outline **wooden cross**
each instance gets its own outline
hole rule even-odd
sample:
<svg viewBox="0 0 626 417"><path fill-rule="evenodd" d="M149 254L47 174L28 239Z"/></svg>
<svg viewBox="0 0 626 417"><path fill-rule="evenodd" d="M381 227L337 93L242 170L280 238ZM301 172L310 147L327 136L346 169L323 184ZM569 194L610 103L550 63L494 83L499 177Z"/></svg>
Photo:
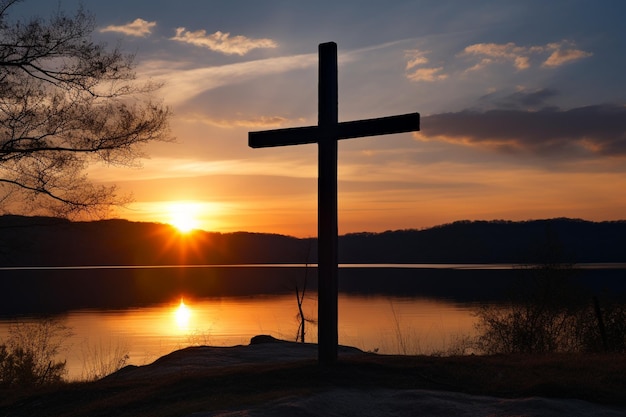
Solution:
<svg viewBox="0 0 626 417"><path fill-rule="evenodd" d="M332 364L337 360L338 340L338 249L337 202L337 140L408 132L419 130L420 117L418 113L349 122L338 122L337 44L333 42L319 44L318 126L292 128L255 132L249 132L249 147L256 148L318 143L318 339L318 359L320 364Z"/></svg>

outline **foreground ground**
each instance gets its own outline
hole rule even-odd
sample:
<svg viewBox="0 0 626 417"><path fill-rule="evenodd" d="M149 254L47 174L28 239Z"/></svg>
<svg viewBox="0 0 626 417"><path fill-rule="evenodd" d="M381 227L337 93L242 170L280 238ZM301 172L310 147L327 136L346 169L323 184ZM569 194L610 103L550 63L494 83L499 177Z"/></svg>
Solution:
<svg viewBox="0 0 626 417"><path fill-rule="evenodd" d="M529 412L497 415L558 415L566 408L560 408L557 414L531 413L533 408L571 407L586 414L613 416L626 415L626 355L481 356L450 357L444 358L421 356L389 356L366 353L350 348L341 348L338 364L330 367L319 366L316 361L316 346L268 340L270 342L229 348L207 347L187 348L168 355L147 366L126 368L118 373L99 381L88 383L74 383L34 393L0 393L0 416L188 416L196 412L198 416L221 415L235 416L264 415L289 415L299 410L300 415L326 414L334 408L348 407L336 415L382 415L391 411L387 408L373 409L371 405L393 407L404 404L405 408L421 415L436 415L441 406L448 415L455 406L460 411L482 405L486 396L495 397L500 407L522 406ZM519 399L506 404L498 399ZM404 415L402 410L393 408L394 414ZM535 397L560 400L550 402ZM322 403L326 408L316 409Z"/></svg>

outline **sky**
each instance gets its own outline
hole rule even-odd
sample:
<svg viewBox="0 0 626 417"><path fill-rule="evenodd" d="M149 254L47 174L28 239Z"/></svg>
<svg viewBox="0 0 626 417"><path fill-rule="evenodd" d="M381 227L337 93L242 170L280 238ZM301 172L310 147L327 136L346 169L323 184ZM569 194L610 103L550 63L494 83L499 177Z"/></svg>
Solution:
<svg viewBox="0 0 626 417"><path fill-rule="evenodd" d="M248 148L248 131L317 125L317 44L333 41L339 46L339 121L346 121L418 112L422 115L420 132L339 141L338 174L339 234L425 228L460 220L524 220L563 217L600 221L626 219L626 34L626 2L619 0L330 1L90 0L24 0L12 14L47 16L58 7L70 14L81 4L97 18L93 39L136 54L137 76L165 83L157 94L173 111L171 127L177 142L149 144L141 168L90 167L89 176L95 183L117 184L121 192L132 193L134 201L115 215L135 221L173 222L175 214L195 221L192 226L207 230L265 232L305 237L317 235L317 144L257 149Z"/></svg>

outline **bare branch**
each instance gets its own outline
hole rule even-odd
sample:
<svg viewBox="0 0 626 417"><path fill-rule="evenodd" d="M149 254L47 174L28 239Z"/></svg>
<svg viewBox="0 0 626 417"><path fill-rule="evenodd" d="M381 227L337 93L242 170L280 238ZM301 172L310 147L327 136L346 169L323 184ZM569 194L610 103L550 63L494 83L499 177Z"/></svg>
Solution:
<svg viewBox="0 0 626 417"><path fill-rule="evenodd" d="M95 26L93 17L80 7L72 17L58 11L49 19L34 18L26 22L8 20L10 7L22 0L5 0L0 2L0 210L20 199L31 207L44 208L50 211L69 213L85 211L125 201L113 196L114 188L92 186L82 173L89 163L97 160L116 165L133 166L136 159L142 156L142 147L150 142L172 140L169 131L170 109L150 97L161 85L137 82L132 55L122 53L119 47L111 48L90 39Z"/></svg>

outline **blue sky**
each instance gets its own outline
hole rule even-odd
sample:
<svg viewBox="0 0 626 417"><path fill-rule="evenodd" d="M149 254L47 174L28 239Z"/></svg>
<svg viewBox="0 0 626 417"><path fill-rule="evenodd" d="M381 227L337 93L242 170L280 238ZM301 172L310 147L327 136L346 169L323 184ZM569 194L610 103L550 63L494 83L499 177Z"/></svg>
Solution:
<svg viewBox="0 0 626 417"><path fill-rule="evenodd" d="M137 74L166 83L158 94L174 111L172 127L178 143L151 145L142 169L92 167L90 174L95 181L115 183L135 196L135 203L118 215L135 220L167 221L172 205L186 206L202 228L224 231L243 230L313 236L316 232L316 178L317 150L315 145L254 150L247 147L247 131L311 125L317 121L317 44L335 40L339 50L339 116L342 121L414 112L422 114L422 132L340 142L339 148L339 233L427 227L462 219L504 219L521 220L564 216L598 220L625 219L626 198L622 196L626 183L626 31L623 24L626 8L624 1L358 1L110 1L82 0L81 4L97 18L94 38L136 54ZM13 16L47 15L58 7L70 13L78 7L79 1L26 0L14 8Z"/></svg>

